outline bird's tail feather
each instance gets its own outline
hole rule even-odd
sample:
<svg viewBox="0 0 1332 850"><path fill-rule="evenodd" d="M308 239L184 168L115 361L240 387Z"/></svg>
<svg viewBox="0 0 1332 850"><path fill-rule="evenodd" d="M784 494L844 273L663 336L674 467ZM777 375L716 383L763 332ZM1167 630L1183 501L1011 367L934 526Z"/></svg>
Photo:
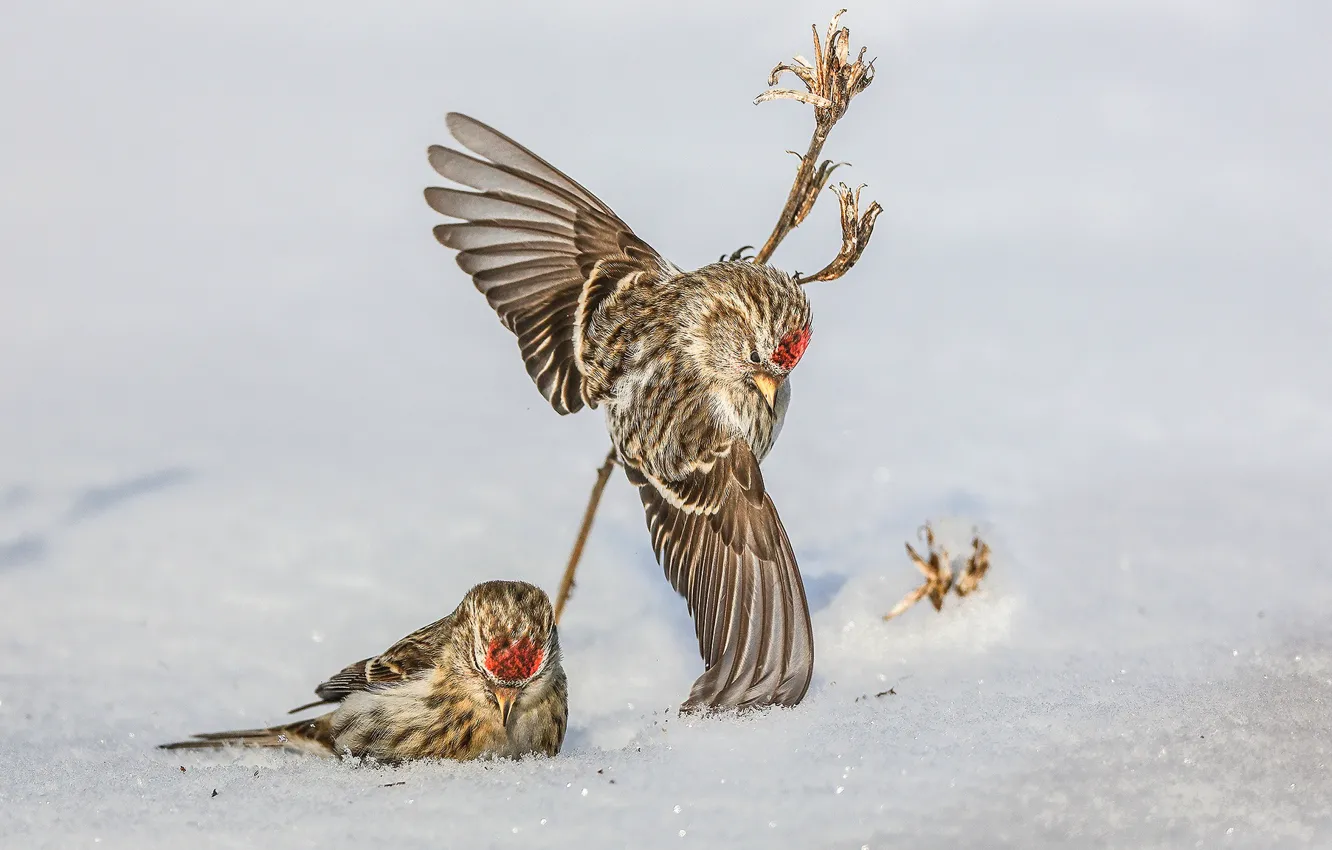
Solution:
<svg viewBox="0 0 1332 850"><path fill-rule="evenodd" d="M326 755L335 753L329 714L293 723L264 728L197 734L190 740L163 744L158 748L171 750L186 749L215 749L231 746L262 748L282 748Z"/></svg>

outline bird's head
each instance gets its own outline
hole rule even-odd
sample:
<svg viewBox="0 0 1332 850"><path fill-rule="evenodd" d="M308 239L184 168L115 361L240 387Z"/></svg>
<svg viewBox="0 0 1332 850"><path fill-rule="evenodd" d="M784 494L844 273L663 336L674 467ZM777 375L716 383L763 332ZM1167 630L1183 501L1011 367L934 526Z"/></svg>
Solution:
<svg viewBox="0 0 1332 850"><path fill-rule="evenodd" d="M756 393L773 412L784 382L802 358L812 336L811 310L803 289L788 274L774 268L746 263L723 263L701 269L695 274L702 279L702 297L693 299L692 348L701 369L741 393Z"/></svg>
<svg viewBox="0 0 1332 850"><path fill-rule="evenodd" d="M502 723L506 726L514 706L539 686L559 664L559 647L553 609L546 593L534 585L515 581L491 581L475 586L464 599L462 605L469 615L471 626L471 660L490 700L499 712Z"/></svg>

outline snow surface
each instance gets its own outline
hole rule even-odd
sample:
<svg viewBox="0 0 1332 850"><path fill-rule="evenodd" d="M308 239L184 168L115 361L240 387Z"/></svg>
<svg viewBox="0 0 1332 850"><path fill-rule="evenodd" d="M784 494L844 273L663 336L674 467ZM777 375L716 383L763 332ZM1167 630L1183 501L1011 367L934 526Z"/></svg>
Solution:
<svg viewBox="0 0 1332 850"><path fill-rule="evenodd" d="M695 266L767 234L810 126L798 104L748 106L774 61L808 49L805 28L833 10L816 4L508 5L126 1L14 4L0 30L7 132L0 136L0 786L0 847L564 847L1287 847L1332 845L1332 557L1323 534L1332 511L1332 192L1330 7L1312 2L874 2L845 19L879 58L880 79L855 105L827 148L887 208L865 259L846 280L813 288L817 334L796 378L793 412L765 472L806 572L817 625L817 680L801 707L740 720L687 721L669 713L700 669L685 611L654 565L636 496L618 475L610 486L563 629L573 716L566 750L557 760L367 769L279 754L168 755L152 747L189 733L278 721L326 675L448 611L475 580L514 576L554 588L606 439L598 416L555 417L525 378L513 342L429 232L427 144L445 140L444 111L466 110L516 136L589 185L669 258ZM917 581L901 546L927 518L958 540L978 524L995 548L983 594L883 624L878 617ZM826 202L777 257L790 270L819 267L837 244L834 206Z"/></svg>

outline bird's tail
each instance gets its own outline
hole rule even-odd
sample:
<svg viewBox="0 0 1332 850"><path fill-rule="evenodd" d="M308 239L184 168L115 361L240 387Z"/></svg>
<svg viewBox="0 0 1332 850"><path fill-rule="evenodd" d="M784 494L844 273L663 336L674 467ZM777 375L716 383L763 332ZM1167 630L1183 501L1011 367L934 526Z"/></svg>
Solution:
<svg viewBox="0 0 1332 850"><path fill-rule="evenodd" d="M182 749L214 749L230 746L262 748L282 748L320 755L331 755L335 753L331 724L332 712L315 718L266 728L197 734L190 740L159 745L161 749L175 750Z"/></svg>

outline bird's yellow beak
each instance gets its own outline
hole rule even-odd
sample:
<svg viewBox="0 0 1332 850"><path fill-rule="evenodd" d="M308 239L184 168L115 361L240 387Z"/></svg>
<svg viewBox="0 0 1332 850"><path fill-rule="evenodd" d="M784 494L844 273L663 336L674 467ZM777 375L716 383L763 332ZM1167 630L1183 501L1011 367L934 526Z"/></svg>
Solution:
<svg viewBox="0 0 1332 850"><path fill-rule="evenodd" d="M495 687L493 690L501 714L502 724L507 728L508 720L514 704L518 696L519 692L517 688L505 687Z"/></svg>
<svg viewBox="0 0 1332 850"><path fill-rule="evenodd" d="M756 371L752 376L753 381L768 404L770 410L775 410L775 396L780 382L766 372Z"/></svg>

